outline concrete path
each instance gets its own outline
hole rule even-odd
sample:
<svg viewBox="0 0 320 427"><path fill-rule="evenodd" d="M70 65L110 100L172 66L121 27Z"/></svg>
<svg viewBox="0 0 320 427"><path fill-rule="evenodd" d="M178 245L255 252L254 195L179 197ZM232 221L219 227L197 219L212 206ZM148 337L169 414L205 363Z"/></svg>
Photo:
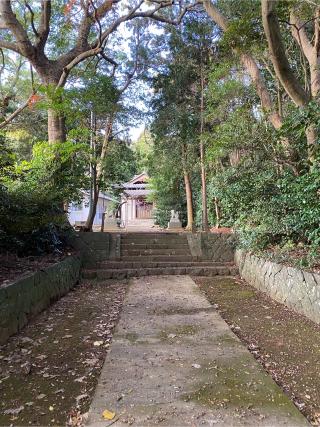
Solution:
<svg viewBox="0 0 320 427"><path fill-rule="evenodd" d="M111 351L106 360L89 415L89 426L125 426L129 425L140 426L213 426L305 426L309 424L291 402L254 359L207 300L189 276L152 276L133 280L128 293L121 317L114 336ZM105 409L116 413L116 417L111 421L103 421L102 414Z"/></svg>

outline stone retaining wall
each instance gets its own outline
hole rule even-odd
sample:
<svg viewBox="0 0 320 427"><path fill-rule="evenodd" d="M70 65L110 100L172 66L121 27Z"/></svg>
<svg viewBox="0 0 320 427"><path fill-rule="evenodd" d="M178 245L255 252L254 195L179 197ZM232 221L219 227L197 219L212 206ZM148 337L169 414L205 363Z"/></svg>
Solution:
<svg viewBox="0 0 320 427"><path fill-rule="evenodd" d="M235 261L239 269L241 277L247 282L270 296L277 301L284 304L295 311L299 313L303 314L315 322L320 323L320 274L312 273L285 265L272 262L248 253L242 250L237 250L235 254Z"/></svg>
<svg viewBox="0 0 320 427"><path fill-rule="evenodd" d="M46 308L53 302L68 292L79 280L81 261L80 257L75 256L71 256L41 271L40 270L29 276L23 278L13 283L5 285L0 288L0 344L2 344L12 335L18 332L22 327L26 325L31 317L37 314Z"/></svg>
<svg viewBox="0 0 320 427"><path fill-rule="evenodd" d="M190 251L192 255L204 259L211 260L214 262L234 262L235 244L235 237L233 234L213 233L208 233L202 232L200 233L194 233L196 234L188 233L187 235Z"/></svg>
<svg viewBox="0 0 320 427"><path fill-rule="evenodd" d="M108 259L113 260L120 259L120 233L87 232L76 232L69 239L69 244L82 254L82 258L83 266L88 267L92 267L100 262Z"/></svg>

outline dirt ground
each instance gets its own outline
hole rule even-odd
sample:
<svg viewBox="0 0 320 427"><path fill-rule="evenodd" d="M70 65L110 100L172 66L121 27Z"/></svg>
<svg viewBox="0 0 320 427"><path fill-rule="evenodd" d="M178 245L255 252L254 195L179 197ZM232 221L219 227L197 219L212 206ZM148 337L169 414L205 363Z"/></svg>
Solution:
<svg viewBox="0 0 320 427"><path fill-rule="evenodd" d="M63 253L59 254L45 254L41 256L37 256L19 257L13 254L0 254L0 287L4 285L20 278L33 272L47 267L62 260L64 258L73 254L75 250L67 249Z"/></svg>
<svg viewBox="0 0 320 427"><path fill-rule="evenodd" d="M312 425L320 426L320 327L301 315L296 314L284 306L272 300L266 295L239 280L224 278L201 278L193 277L195 281L206 295L211 303L215 305L221 315L227 322L235 334L246 344L253 355L264 367L291 398L299 409L308 419Z"/></svg>
<svg viewBox="0 0 320 427"><path fill-rule="evenodd" d="M88 410L102 366L109 348L114 327L118 319L127 286L126 281L106 281L99 283L83 283L34 319L21 333L11 338L4 346L0 347L0 425L40 425L44 426L57 425L81 425Z"/></svg>

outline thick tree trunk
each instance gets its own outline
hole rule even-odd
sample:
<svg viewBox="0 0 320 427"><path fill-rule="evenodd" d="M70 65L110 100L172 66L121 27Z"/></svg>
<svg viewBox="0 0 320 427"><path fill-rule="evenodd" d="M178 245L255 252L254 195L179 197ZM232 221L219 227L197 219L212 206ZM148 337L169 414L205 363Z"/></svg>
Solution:
<svg viewBox="0 0 320 427"><path fill-rule="evenodd" d="M239 54L242 65L250 77L260 99L262 108L271 124L278 130L282 125L282 120L273 102L272 98L256 61L251 54L240 53L236 46L233 50L234 54ZM229 25L228 21L219 11L211 0L203 0L203 5L209 17L224 31L228 30Z"/></svg>
<svg viewBox="0 0 320 427"><path fill-rule="evenodd" d="M261 4L262 8L262 19L265 33L272 61L277 77L281 82L284 89L296 105L303 106L309 101L309 96L299 82L291 68L287 58L285 48L282 39L278 19L274 9L279 1L273 0L262 0Z"/></svg>
<svg viewBox="0 0 320 427"><path fill-rule="evenodd" d="M65 116L60 115L55 111L52 109L48 109L48 139L49 143L61 142L65 142L66 140Z"/></svg>
<svg viewBox="0 0 320 427"><path fill-rule="evenodd" d="M185 170L184 172L184 179L186 196L187 208L187 223L186 230L191 231L193 230L194 217L193 216L193 208L192 189L189 175Z"/></svg>
<svg viewBox="0 0 320 427"><path fill-rule="evenodd" d="M62 142L66 142L66 135L65 116L60 112L59 114L54 108L48 108L47 113L47 121L48 141L49 143ZM35 67L41 79L43 85L47 87L56 88L58 85L60 77L63 71L62 69L53 69L51 65L47 63L45 67Z"/></svg>
<svg viewBox="0 0 320 427"><path fill-rule="evenodd" d="M261 106L269 121L275 129L280 129L282 125L282 119L274 104L268 89L262 76L259 67L254 59L251 54L242 54L240 58L242 64L249 75L260 99Z"/></svg>

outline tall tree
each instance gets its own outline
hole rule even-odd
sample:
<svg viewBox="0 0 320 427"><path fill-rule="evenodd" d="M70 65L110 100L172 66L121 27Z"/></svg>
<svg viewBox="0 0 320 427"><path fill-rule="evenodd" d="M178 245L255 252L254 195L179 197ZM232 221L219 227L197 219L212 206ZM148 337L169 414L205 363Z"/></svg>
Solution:
<svg viewBox="0 0 320 427"><path fill-rule="evenodd" d="M161 143L161 138L164 145L174 145L179 148L179 154L185 185L185 190L187 198L188 228L192 229L194 220L191 181L191 176L194 169L193 164L195 160L200 164L202 188L202 226L204 230L208 229L205 159L205 148L202 136L205 130L205 98L207 83L208 70L212 53L213 26L207 19L190 17L186 19L179 27L171 29L169 44L169 52L165 69L155 80L155 89L157 94L154 106L156 113L152 129L157 137L155 143Z"/></svg>
<svg viewBox="0 0 320 427"><path fill-rule="evenodd" d="M241 37L237 37L240 31L236 24L239 22L245 22L247 27L250 26L250 16L244 16L242 20L236 16L235 9L242 8L244 13L247 9L256 10L258 3L251 0L239 3L235 6L235 2L230 2L230 8L233 9L234 15L230 12L230 17L226 17L221 10L217 7L215 3L210 0L203 0L203 6L208 15L220 28L224 33L228 33L230 47L235 54L239 56L242 65L250 77L260 99L262 109L275 129L279 129L283 122L281 115L280 115L271 92L261 70L261 63L246 46L241 45Z"/></svg>
<svg viewBox="0 0 320 427"><path fill-rule="evenodd" d="M291 29L291 34L302 54L306 59L305 68L308 63L308 70L305 70L306 79L305 86L291 65L287 54L284 42L284 38L281 32L277 10L278 1L262 0L261 3L263 24L270 53L275 72L284 89L292 100L298 106L306 106L311 100L319 95L320 85L320 6L315 4L308 4L307 8L300 4L293 3L288 9L289 20L287 23ZM307 141L312 152L318 137L314 123L310 125L306 130ZM300 16L304 16L304 22ZM309 28L311 23L313 28ZM306 76L310 75L310 79Z"/></svg>
<svg viewBox="0 0 320 427"><path fill-rule="evenodd" d="M117 0L103 0L99 1L89 0L78 2L71 0L65 5L46 0L42 0L34 4L16 2L11 0L2 0L0 4L0 48L7 49L26 58L37 72L42 83L55 89L64 86L71 71L75 66L88 58L98 55L111 64L115 63L107 51L112 33L116 31L121 24L140 17L150 18L163 22L175 23L180 21L186 12L192 5L173 6L173 1L164 2L140 0L123 8L122 3ZM48 110L48 138L50 142L65 140L66 135L64 115L51 106ZM170 14L160 13L165 9L170 8Z"/></svg>

